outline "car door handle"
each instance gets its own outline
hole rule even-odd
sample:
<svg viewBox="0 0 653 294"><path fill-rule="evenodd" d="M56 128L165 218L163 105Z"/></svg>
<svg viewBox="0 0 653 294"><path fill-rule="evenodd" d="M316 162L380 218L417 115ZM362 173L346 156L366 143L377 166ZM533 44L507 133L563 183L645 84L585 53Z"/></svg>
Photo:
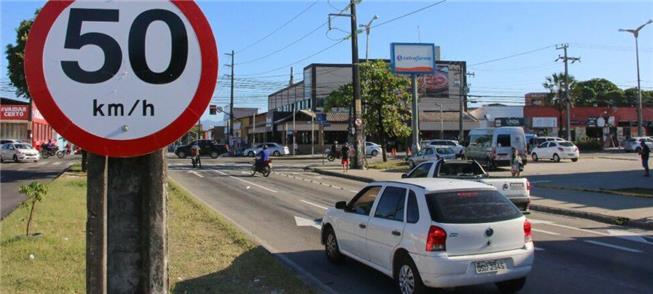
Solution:
<svg viewBox="0 0 653 294"><path fill-rule="evenodd" d="M396 231L392 231L392 235L399 236L402 234L400 232L395 230Z"/></svg>
<svg viewBox="0 0 653 294"><path fill-rule="evenodd" d="M366 225L364 224L359 224L359 228L364 229L366 228Z"/></svg>

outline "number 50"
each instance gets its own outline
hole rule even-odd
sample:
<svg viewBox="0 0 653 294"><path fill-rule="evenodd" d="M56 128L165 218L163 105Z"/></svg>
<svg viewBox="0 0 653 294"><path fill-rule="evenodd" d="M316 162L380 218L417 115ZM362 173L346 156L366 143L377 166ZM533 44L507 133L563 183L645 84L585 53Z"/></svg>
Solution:
<svg viewBox="0 0 653 294"><path fill-rule="evenodd" d="M130 29L128 39L128 53L131 66L134 72L142 81L152 84L166 84L174 81L184 72L188 55L188 39L184 23L175 13L161 9L151 9L143 12L136 17ZM61 61L61 65L64 72L71 79L81 83L90 84L102 83L116 75L120 68L122 61L122 53L118 42L110 36L102 33L92 32L81 34L81 26L84 21L95 22L119 22L119 10L111 9L80 9L72 8L70 13L64 46L67 49L80 49L86 45L96 45L104 52L104 62L102 67L95 71L87 71L81 68L78 61ZM163 72L153 72L147 65L145 54L145 43L147 30L150 24L155 21L163 21L169 28L172 42L170 63Z"/></svg>

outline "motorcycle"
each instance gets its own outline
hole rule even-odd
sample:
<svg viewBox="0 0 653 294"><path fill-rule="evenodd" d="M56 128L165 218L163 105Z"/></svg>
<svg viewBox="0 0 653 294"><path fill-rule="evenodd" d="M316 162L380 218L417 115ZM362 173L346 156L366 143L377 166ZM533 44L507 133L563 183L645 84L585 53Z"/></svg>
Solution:
<svg viewBox="0 0 653 294"><path fill-rule="evenodd" d="M41 155L45 160L51 156L55 156L59 158L59 159L63 158L65 154L64 151L60 150L58 150L58 147L50 148L43 146L42 148Z"/></svg>
<svg viewBox="0 0 653 294"><path fill-rule="evenodd" d="M251 176L255 176L257 172L261 173L264 177L268 177L270 175L271 171L271 160L267 160L261 164L258 164L258 161L255 161L252 167L252 171Z"/></svg>
<svg viewBox="0 0 653 294"><path fill-rule="evenodd" d="M333 152L335 151L328 151L326 156L327 160L331 162L335 160L336 158L340 158L340 151L335 150L337 151Z"/></svg>

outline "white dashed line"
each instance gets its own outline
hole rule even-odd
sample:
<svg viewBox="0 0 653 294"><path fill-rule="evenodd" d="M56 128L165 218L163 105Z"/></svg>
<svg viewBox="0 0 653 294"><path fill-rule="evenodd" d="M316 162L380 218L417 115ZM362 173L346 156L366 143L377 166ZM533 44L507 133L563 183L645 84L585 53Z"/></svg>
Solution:
<svg viewBox="0 0 653 294"><path fill-rule="evenodd" d="M58 161L57 162L53 162L52 165L56 166L61 164L63 162Z"/></svg>
<svg viewBox="0 0 653 294"><path fill-rule="evenodd" d="M616 245L611 244L597 241L589 240L584 240L584 242L596 245L607 247L615 249L629 252L634 253L642 253L642 251L640 250L630 248Z"/></svg>
<svg viewBox="0 0 653 294"><path fill-rule="evenodd" d="M230 175L221 171L217 170L212 170L215 172L229 177L248 184L255 186L273 193L278 193L278 191L274 190L258 184L236 177Z"/></svg>
<svg viewBox="0 0 653 294"><path fill-rule="evenodd" d="M324 206L317 204L304 200L299 200L302 202L309 205L323 209L323 210L327 210L328 208Z"/></svg>
<svg viewBox="0 0 653 294"><path fill-rule="evenodd" d="M194 171L188 171L188 172L197 176L201 178L205 177L204 176Z"/></svg>

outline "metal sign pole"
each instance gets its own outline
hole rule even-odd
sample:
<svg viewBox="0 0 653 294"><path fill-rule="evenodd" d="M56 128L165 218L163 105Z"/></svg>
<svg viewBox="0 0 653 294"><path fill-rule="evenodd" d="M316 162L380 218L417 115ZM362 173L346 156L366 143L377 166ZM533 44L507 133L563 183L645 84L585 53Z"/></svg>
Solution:
<svg viewBox="0 0 653 294"><path fill-rule="evenodd" d="M412 89L412 141L413 152L419 151L419 125L418 92L417 77L416 73L411 75Z"/></svg>

